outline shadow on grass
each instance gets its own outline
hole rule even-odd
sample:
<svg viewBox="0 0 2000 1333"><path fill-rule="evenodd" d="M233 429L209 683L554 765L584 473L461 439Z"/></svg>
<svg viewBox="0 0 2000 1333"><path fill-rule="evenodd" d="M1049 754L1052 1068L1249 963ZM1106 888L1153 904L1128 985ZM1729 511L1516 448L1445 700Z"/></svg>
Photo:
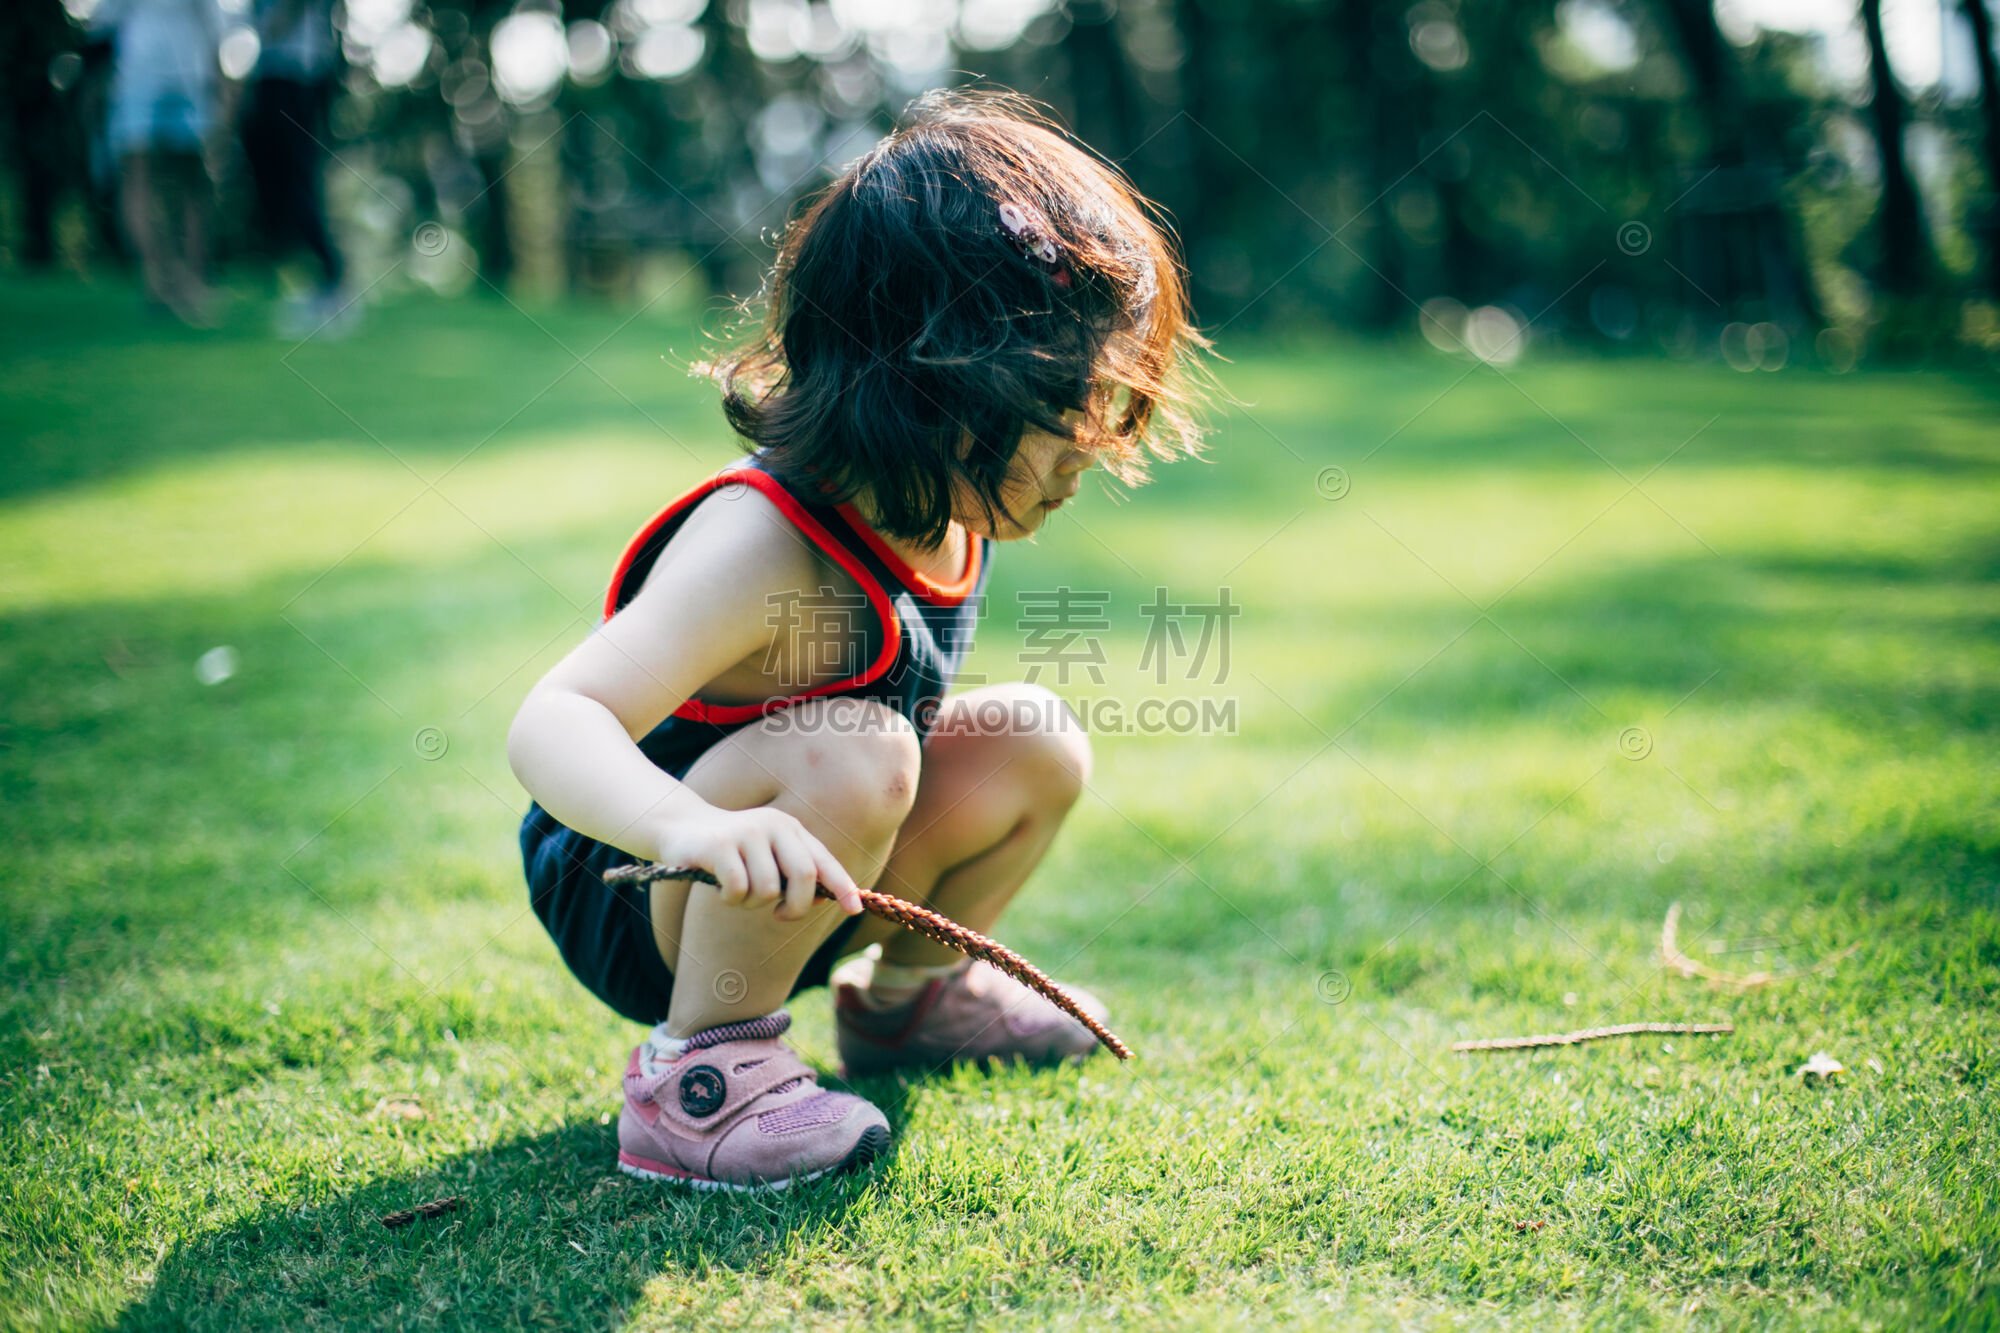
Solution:
<svg viewBox="0 0 2000 1333"><path fill-rule="evenodd" d="M616 1127L588 1120L529 1135L300 1206L273 1207L187 1243L163 1258L147 1296L124 1313L120 1329L235 1327L615 1327L652 1281L697 1282L723 1271L755 1272L829 1233L876 1190L894 1157L857 1173L766 1195L705 1193L634 1180L615 1172ZM871 1084L866 1093L886 1113L899 1140L908 1116L906 1088ZM380 1218L452 1195L464 1200L453 1212L389 1230Z"/></svg>

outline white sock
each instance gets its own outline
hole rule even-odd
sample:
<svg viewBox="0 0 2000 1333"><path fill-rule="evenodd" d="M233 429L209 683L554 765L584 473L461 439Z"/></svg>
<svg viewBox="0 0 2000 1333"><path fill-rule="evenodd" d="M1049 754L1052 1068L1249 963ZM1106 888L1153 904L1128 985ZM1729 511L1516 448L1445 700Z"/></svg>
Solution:
<svg viewBox="0 0 2000 1333"><path fill-rule="evenodd" d="M932 981L951 976L970 963L965 959L934 966L917 966L892 963L878 959L874 964L869 984L862 997L871 1009L887 1009L906 1003Z"/></svg>
<svg viewBox="0 0 2000 1333"><path fill-rule="evenodd" d="M686 1039L669 1036L667 1023L661 1021L641 1044L640 1064L642 1072L648 1075L656 1073L659 1066L669 1063L683 1055L686 1050Z"/></svg>

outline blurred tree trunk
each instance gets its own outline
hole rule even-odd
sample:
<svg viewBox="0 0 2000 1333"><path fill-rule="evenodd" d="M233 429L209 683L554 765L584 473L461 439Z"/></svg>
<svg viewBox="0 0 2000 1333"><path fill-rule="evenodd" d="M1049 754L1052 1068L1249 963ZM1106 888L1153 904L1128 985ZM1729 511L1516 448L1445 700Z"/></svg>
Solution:
<svg viewBox="0 0 2000 1333"><path fill-rule="evenodd" d="M1996 72L1993 24L1986 0L1962 0L1962 6L1972 30L1975 60L1978 74L1983 135L1983 152L1987 183L1980 213L1972 222L1984 256L1989 293L2000 299L2000 72Z"/></svg>
<svg viewBox="0 0 2000 1333"><path fill-rule="evenodd" d="M1927 239L1921 208L1909 171L1904 146L1907 111L1888 59L1881 18L1881 0L1862 0L1860 7L1870 54L1871 112L1882 177L1882 199L1878 217L1880 248L1879 279L1886 293L1904 298L1919 293L1929 272Z"/></svg>
<svg viewBox="0 0 2000 1333"><path fill-rule="evenodd" d="M1167 132L1179 136L1184 169L1177 180L1164 183L1163 197L1169 202L1185 249L1192 250L1207 240L1207 213L1204 208L1205 194L1219 178L1216 147L1206 127L1212 114L1216 77L1216 35L1204 0L1176 0L1176 21L1186 53L1179 77L1182 116L1175 118ZM1199 302L1199 275L1194 277Z"/></svg>
<svg viewBox="0 0 2000 1333"><path fill-rule="evenodd" d="M4 98L8 152L17 179L22 238L21 258L28 268L49 267L55 260L55 217L59 197L81 152L60 94L51 81L51 64L58 55L75 49L78 35L58 0L9 0L0 10L0 98Z"/></svg>
<svg viewBox="0 0 2000 1333"><path fill-rule="evenodd" d="M711 292L744 291L754 287L768 256L744 237L757 236L756 219L741 217L739 187L754 188L758 182L757 159L751 140L755 119L767 99L762 72L741 25L728 16L732 6L717 2L706 5L695 24L705 39L702 66L707 79L710 105L726 124L703 135L706 143L723 146L711 159L714 167L707 182L676 182L676 188L695 205L689 226L695 230L708 220L723 228L715 237L690 238Z"/></svg>
<svg viewBox="0 0 2000 1333"><path fill-rule="evenodd" d="M1742 90L1727 45L1717 25L1711 0L1661 0L1690 78L1708 133L1707 167L1683 194L1686 241L1683 253L1698 285L1722 306L1727 317L1763 316L1795 327L1820 320L1802 261L1793 221L1783 202L1778 159L1758 125L1746 112Z"/></svg>
<svg viewBox="0 0 2000 1333"><path fill-rule="evenodd" d="M1138 144L1139 92L1127 54L1117 31L1116 6L1108 0L1072 0L1066 7L1071 23L1061 42L1070 73L1069 97L1073 108L1072 129L1083 142L1106 158L1121 162Z"/></svg>
<svg viewBox="0 0 2000 1333"><path fill-rule="evenodd" d="M512 229L512 211L505 178L510 168L506 137L501 135L498 150L480 151L474 155L473 162L483 187L476 207L478 264L480 274L499 291L507 290L517 266Z"/></svg>
<svg viewBox="0 0 2000 1333"><path fill-rule="evenodd" d="M1180 79L1182 115L1171 121L1165 133L1179 135L1179 178L1165 182L1161 197L1171 205L1187 259L1191 297L1201 320L1212 327L1233 321L1253 294L1254 275L1246 251L1268 239L1244 213L1253 189L1264 183L1252 181L1238 155L1226 146L1238 133L1234 118L1252 103L1234 77L1244 43L1245 12L1221 0L1176 0L1174 11L1185 53Z"/></svg>
<svg viewBox="0 0 2000 1333"><path fill-rule="evenodd" d="M1356 322L1369 332L1382 332L1404 321L1406 258L1395 216L1394 185L1415 161L1409 80L1395 78L1407 49L1390 24L1402 25L1400 12L1369 0L1339 0L1330 14L1332 49L1341 53L1346 104L1343 117L1350 129L1349 163L1358 191L1355 215L1336 224L1344 228L1349 220L1357 224L1353 245L1362 268L1353 304Z"/></svg>

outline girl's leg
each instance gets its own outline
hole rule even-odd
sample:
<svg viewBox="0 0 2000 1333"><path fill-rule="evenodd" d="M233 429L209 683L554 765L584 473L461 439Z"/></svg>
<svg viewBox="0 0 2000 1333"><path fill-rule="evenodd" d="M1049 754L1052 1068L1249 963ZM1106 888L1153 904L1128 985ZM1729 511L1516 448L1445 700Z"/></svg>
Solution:
<svg viewBox="0 0 2000 1333"><path fill-rule="evenodd" d="M1058 696L1039 686L1017 683L982 688L947 697L925 745L915 805L902 827L879 884L882 891L928 905L970 928L987 934L1046 852L1089 777L1091 757L1086 732ZM954 962L960 954L914 933L870 917L852 938L855 950L882 941L884 961L900 965L929 967Z"/></svg>
<svg viewBox="0 0 2000 1333"><path fill-rule="evenodd" d="M771 805L794 815L833 853L864 888L874 885L917 794L921 754L914 728L880 704L845 697L795 704L785 716L737 731L702 757L684 779L702 799L727 810ZM651 899L654 939L676 979L668 1016L669 1034L682 1037L717 1025L770 1013L783 1005L807 960L844 917L831 903L822 903L800 922L780 922L769 912L724 905L713 891L681 880L656 884Z"/></svg>

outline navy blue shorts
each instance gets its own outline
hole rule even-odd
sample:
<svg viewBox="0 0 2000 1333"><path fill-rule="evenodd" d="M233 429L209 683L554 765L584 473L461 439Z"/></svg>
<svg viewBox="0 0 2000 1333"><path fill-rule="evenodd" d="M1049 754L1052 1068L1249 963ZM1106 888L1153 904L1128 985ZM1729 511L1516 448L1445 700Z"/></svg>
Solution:
<svg viewBox="0 0 2000 1333"><path fill-rule="evenodd" d="M531 904L569 969L592 993L623 1017L650 1025L666 1019L675 978L655 945L650 915L650 885L607 885L600 879L605 870L634 861L632 854L582 835L555 820L536 803L523 821L520 838ZM862 917L847 917L808 960L792 992L827 985L833 965L843 954Z"/></svg>

